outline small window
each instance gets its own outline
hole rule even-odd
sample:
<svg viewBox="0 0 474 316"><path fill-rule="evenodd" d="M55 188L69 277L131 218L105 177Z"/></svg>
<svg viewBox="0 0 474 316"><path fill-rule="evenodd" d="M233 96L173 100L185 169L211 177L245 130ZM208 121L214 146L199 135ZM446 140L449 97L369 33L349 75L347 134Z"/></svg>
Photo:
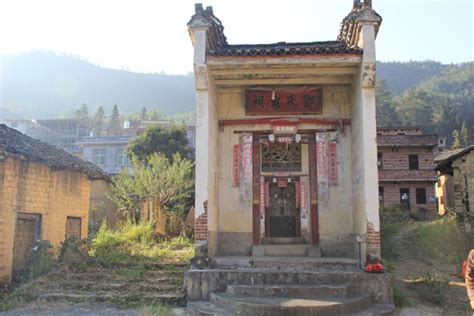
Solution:
<svg viewBox="0 0 474 316"><path fill-rule="evenodd" d="M125 151L122 147L121 149L117 149L117 165L120 166L128 166L130 162L129 163L129 159L125 152Z"/></svg>
<svg viewBox="0 0 474 316"><path fill-rule="evenodd" d="M426 204L427 199L426 198L426 189L424 188L417 188L416 191L416 204L422 205Z"/></svg>
<svg viewBox="0 0 474 316"><path fill-rule="evenodd" d="M383 169L383 156L381 152L378 152L378 153L377 157L378 155L377 161L378 169Z"/></svg>
<svg viewBox="0 0 474 316"><path fill-rule="evenodd" d="M383 203L384 201L384 187L379 187L379 199L380 203Z"/></svg>
<svg viewBox="0 0 474 316"><path fill-rule="evenodd" d="M92 162L96 164L101 166L105 165L107 149L93 149L92 154Z"/></svg>
<svg viewBox="0 0 474 316"><path fill-rule="evenodd" d="M409 155L408 157L409 165L409 169L412 170L418 170L419 168L419 164L418 155Z"/></svg>

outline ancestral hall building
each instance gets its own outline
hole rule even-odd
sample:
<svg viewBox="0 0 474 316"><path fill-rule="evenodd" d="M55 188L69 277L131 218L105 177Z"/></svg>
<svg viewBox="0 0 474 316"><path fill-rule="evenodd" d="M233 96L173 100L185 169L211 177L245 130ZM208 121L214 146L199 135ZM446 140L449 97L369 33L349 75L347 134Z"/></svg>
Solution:
<svg viewBox="0 0 474 316"><path fill-rule="evenodd" d="M345 17L337 41L243 45L230 45L224 35L222 23L216 18L211 7L204 9L199 3L188 26L194 49L194 66L197 104L196 139L196 190L195 223L196 256L186 276L188 307L189 314L270 315L335 315L357 313L372 315L388 313L394 309L389 275L360 272L360 261L380 256L380 239L375 108L375 40L382 18L373 10L371 1L365 0L363 4L356 0L350 13ZM337 293L332 289L344 289Z"/></svg>
<svg viewBox="0 0 474 316"><path fill-rule="evenodd" d="M357 257L358 241L362 241L363 254L380 255L379 216L375 106L375 40L382 18L371 8L371 1L354 1L354 10L344 19L337 41L243 45L232 45L227 42L221 22L214 15L211 7L204 9L199 3L188 26L194 49L194 64L197 104L196 143L196 215L195 238L211 257L227 255L267 256L280 255L277 243L294 243L293 247L283 250L288 255L339 257Z"/></svg>

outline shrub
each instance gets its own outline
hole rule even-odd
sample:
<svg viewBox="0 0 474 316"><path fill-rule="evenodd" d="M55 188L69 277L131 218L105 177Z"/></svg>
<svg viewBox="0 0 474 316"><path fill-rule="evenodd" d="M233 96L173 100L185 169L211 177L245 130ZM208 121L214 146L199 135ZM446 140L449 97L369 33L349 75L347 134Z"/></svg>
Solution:
<svg viewBox="0 0 474 316"><path fill-rule="evenodd" d="M35 279L49 272L53 267L54 261L54 257L53 248L50 242L46 240L40 240L32 249L29 259L25 266L21 268L21 270L15 277L16 280L21 282L26 281L31 279Z"/></svg>

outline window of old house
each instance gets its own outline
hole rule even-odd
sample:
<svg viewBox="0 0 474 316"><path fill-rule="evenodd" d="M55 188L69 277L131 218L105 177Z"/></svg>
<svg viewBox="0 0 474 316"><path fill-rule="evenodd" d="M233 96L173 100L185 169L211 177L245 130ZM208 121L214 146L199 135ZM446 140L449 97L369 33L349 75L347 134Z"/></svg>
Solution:
<svg viewBox="0 0 474 316"><path fill-rule="evenodd" d="M116 162L118 166L128 166L130 162L129 163L129 159L125 152L124 148L120 148L122 149L117 149L116 156L117 160L116 161L118 162Z"/></svg>
<svg viewBox="0 0 474 316"><path fill-rule="evenodd" d="M270 144L262 144L262 171L265 172L292 171L301 171L301 144L272 143Z"/></svg>
<svg viewBox="0 0 474 316"><path fill-rule="evenodd" d="M384 187L379 187L379 199L380 203L383 203L384 201Z"/></svg>
<svg viewBox="0 0 474 316"><path fill-rule="evenodd" d="M417 188L416 191L416 204L417 204L421 205L426 204L426 189L424 188Z"/></svg>
<svg viewBox="0 0 474 316"><path fill-rule="evenodd" d="M92 149L92 162L98 165L99 165L103 166L104 164L105 166L107 149L103 148Z"/></svg>
<svg viewBox="0 0 474 316"><path fill-rule="evenodd" d="M418 155L409 155L408 157L409 165L409 169L412 170L418 170L419 168L419 162Z"/></svg>
<svg viewBox="0 0 474 316"><path fill-rule="evenodd" d="M400 202L401 204L407 206L409 209L410 203L410 193L408 188L400 188Z"/></svg>

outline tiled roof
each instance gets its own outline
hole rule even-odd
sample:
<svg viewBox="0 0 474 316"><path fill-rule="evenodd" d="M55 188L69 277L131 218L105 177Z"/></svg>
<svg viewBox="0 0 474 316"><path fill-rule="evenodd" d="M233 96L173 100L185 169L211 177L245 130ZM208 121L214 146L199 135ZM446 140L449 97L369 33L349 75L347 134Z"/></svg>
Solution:
<svg viewBox="0 0 474 316"><path fill-rule="evenodd" d="M15 129L10 128L3 124L0 124L0 155L10 155L23 157L28 160L38 163L46 165L54 169L77 171L81 173L87 174L89 178L96 179L104 179L108 177L99 167L91 163L73 155L60 148L51 145L23 134Z"/></svg>
<svg viewBox="0 0 474 316"><path fill-rule="evenodd" d="M444 151L434 158L435 163L437 163L439 167L440 165L451 161L461 156L466 153L471 152L469 151L474 150L474 145L472 145L465 148L456 149L452 150Z"/></svg>
<svg viewBox="0 0 474 316"><path fill-rule="evenodd" d="M408 147L415 146L437 146L438 142L438 135L377 135L377 145L380 146L410 146Z"/></svg>
<svg viewBox="0 0 474 316"><path fill-rule="evenodd" d="M351 48L345 43L338 41L326 41L322 42L294 43L281 42L272 44L260 44L238 45L224 45L215 49L211 49L208 51L208 55L215 56L271 56L294 55L309 55L332 54L362 54L362 49L358 48Z"/></svg>
<svg viewBox="0 0 474 316"><path fill-rule="evenodd" d="M212 7L203 8L202 4L195 4L195 12L187 26L191 28L198 25L203 26L209 29L208 35L208 46L206 54L212 56L272 56L295 55L311 55L334 54L362 54L362 49L358 48L352 48L342 40L318 42L298 43L290 43L282 42L271 44L229 45L224 34L224 28L221 22L213 13Z"/></svg>

